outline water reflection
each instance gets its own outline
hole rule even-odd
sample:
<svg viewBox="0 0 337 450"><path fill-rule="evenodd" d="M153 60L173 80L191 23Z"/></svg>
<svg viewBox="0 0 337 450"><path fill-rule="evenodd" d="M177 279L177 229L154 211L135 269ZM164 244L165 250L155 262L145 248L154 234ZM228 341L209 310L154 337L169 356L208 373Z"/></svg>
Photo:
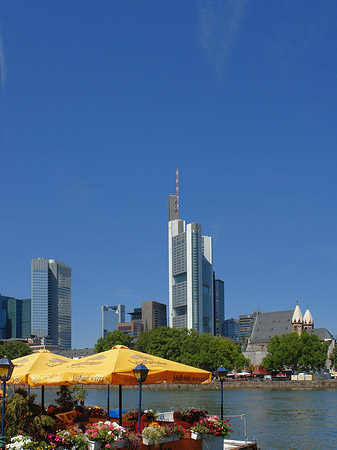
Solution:
<svg viewBox="0 0 337 450"><path fill-rule="evenodd" d="M332 449L337 448L337 434L336 430L337 416L337 396L335 390L257 390L242 389L224 391L224 415L246 414L247 418L249 439L256 435L261 450L303 450ZM152 408L159 411L182 410L192 408L207 410L211 414L220 414L220 391L214 391L199 390L187 391L182 389L171 391L143 390L143 408ZM88 389L86 404L107 408L107 388L101 389ZM137 409L138 397L138 391L123 389L123 407L127 410ZM229 418L235 432L234 437L243 437L243 421L239 418ZM110 409L118 408L118 389L110 389ZM45 403L54 403L57 389L45 389ZM37 393L39 399L40 389L31 390Z"/></svg>

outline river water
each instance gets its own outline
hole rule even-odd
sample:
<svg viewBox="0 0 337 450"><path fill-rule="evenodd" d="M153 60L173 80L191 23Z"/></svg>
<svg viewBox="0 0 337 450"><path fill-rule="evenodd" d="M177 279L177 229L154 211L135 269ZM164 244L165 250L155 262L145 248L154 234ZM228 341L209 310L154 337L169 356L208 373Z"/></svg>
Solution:
<svg viewBox="0 0 337 450"><path fill-rule="evenodd" d="M288 390L252 389L224 390L224 416L247 414L247 434L249 439L256 438L261 450L314 450L321 449L330 450L337 449L337 390L330 389L320 390L292 389ZM220 414L220 390L186 390L182 389L175 390L143 390L142 397L142 409L150 408L159 412L178 410L182 411L191 408L208 410L209 414ZM107 389L97 389L89 388L87 392L86 405L99 406L107 409ZM123 408L128 411L138 409L138 389L123 389ZM230 418L230 422L234 431L233 438L244 438L244 421L240 418ZM110 389L110 409L118 408L118 389ZM54 403L57 389L45 389L45 404ZM37 394L37 402L40 398L40 388L30 390Z"/></svg>

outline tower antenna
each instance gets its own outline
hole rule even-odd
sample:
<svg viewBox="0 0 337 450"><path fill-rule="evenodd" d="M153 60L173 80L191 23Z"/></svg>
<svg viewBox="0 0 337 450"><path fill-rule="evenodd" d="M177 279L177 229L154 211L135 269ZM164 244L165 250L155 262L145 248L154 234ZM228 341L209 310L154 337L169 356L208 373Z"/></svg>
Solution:
<svg viewBox="0 0 337 450"><path fill-rule="evenodd" d="M175 202L175 213L179 214L179 180L178 167L176 170L176 185Z"/></svg>

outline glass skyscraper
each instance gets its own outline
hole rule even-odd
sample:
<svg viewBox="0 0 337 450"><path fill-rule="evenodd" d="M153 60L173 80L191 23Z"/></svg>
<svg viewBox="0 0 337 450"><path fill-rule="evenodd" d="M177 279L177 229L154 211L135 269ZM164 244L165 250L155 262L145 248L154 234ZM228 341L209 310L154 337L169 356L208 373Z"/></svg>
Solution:
<svg viewBox="0 0 337 450"><path fill-rule="evenodd" d="M224 334L224 282L219 279L214 279L214 334L217 336Z"/></svg>
<svg viewBox="0 0 337 450"><path fill-rule="evenodd" d="M169 195L168 243L169 247L169 327L195 329L202 333L214 333L213 273L212 256L212 238L208 236L202 236L201 224L193 223L185 225L185 221L179 219L179 213L173 206L176 202L176 195Z"/></svg>
<svg viewBox="0 0 337 450"><path fill-rule="evenodd" d="M58 346L61 349L71 349L71 268L62 262L54 260L48 260L44 258L32 259L31 270L31 332L32 334L45 339L45 343Z"/></svg>
<svg viewBox="0 0 337 450"><path fill-rule="evenodd" d="M108 332L112 332L118 329L116 324L125 322L125 304L119 304L116 306L111 306L105 305L101 306L101 338L105 338Z"/></svg>

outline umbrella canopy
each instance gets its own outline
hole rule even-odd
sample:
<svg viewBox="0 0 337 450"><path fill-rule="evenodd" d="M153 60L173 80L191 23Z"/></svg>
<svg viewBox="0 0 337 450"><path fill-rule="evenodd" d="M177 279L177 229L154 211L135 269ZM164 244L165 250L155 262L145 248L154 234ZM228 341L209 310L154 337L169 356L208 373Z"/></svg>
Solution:
<svg viewBox="0 0 337 450"><path fill-rule="evenodd" d="M39 385L72 384L115 385L134 385L138 384L134 376L133 369L139 364L144 364L149 370L145 384L152 384L164 382L177 383L192 383L196 384L207 383L211 381L211 372L206 371L147 354L135 351L121 345L117 345L110 350L67 363L60 366L39 372L35 372L29 375L29 384L33 386Z"/></svg>
<svg viewBox="0 0 337 450"><path fill-rule="evenodd" d="M61 368L63 365L72 361L71 359L54 354L48 350L39 350L34 353L18 358L12 360L14 367L13 373L10 380L9 379L8 384L31 384L29 379L30 375L40 372L47 369L60 368L57 370L62 370Z"/></svg>

